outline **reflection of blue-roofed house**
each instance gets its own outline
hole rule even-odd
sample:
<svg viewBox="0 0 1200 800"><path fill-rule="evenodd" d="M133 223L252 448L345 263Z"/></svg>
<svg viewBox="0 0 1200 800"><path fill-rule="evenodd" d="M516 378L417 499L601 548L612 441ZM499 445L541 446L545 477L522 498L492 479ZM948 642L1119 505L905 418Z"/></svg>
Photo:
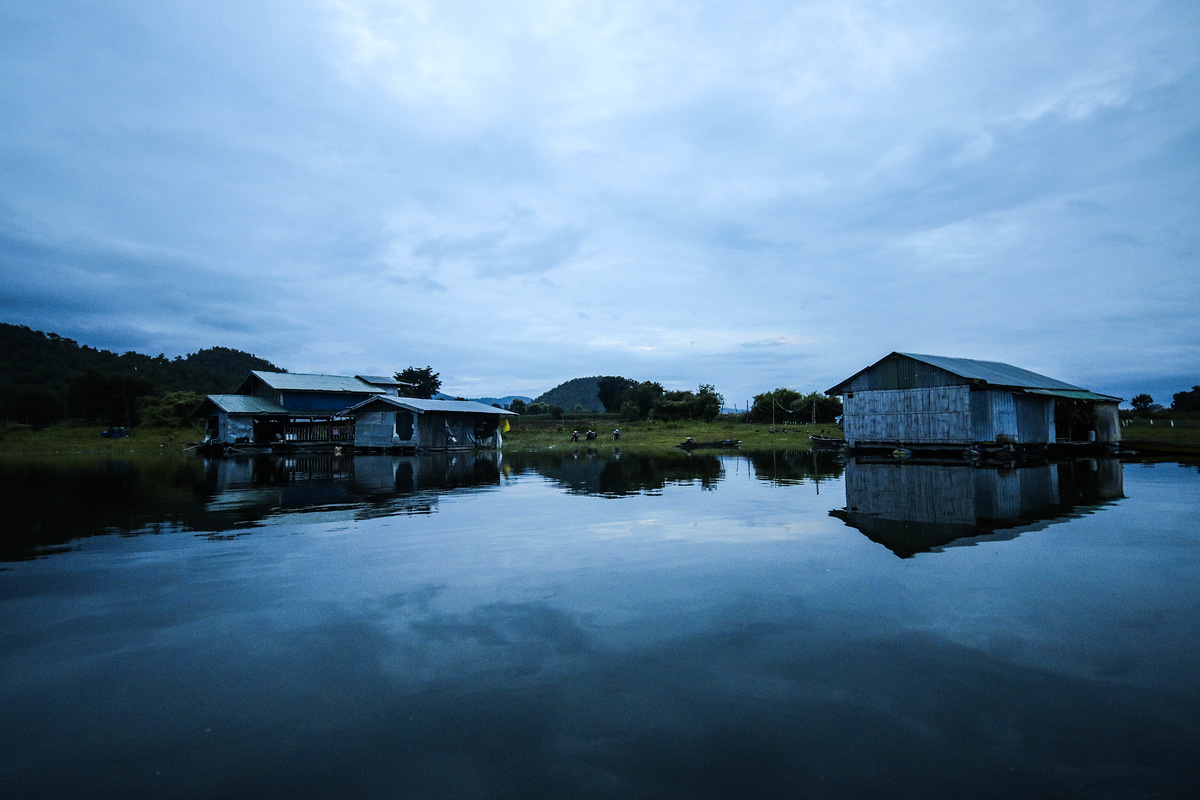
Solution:
<svg viewBox="0 0 1200 800"><path fill-rule="evenodd" d="M1069 441L1115 443L1121 438L1117 410L1120 398L1103 395L1020 368L998 362L894 352L827 390L827 394L843 397L845 437L850 448L963 448L978 445L996 445L1038 449Z"/></svg>
<svg viewBox="0 0 1200 800"><path fill-rule="evenodd" d="M434 400L381 395L368 399L347 411L355 417L355 446L362 448L433 450L451 450L502 447L502 433L508 428L507 418L518 416L513 412L472 401Z"/></svg>
<svg viewBox="0 0 1200 800"><path fill-rule="evenodd" d="M355 377L328 375L253 371L231 395L209 395L197 410L196 415L206 417L205 444L218 447L243 445L265 447L352 445L354 440L354 419L345 413L347 408L372 397L383 394L385 390Z"/></svg>

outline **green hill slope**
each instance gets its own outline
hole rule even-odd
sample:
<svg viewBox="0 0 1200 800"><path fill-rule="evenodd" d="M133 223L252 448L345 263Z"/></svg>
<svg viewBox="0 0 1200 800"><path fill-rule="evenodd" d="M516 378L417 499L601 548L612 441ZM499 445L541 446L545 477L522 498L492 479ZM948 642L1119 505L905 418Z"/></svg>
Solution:
<svg viewBox="0 0 1200 800"><path fill-rule="evenodd" d="M574 410L578 406L582 406L584 410L595 412L603 412L604 408L599 398L598 376L571 379L559 385L537 397L534 402L541 402L560 407L569 412Z"/></svg>

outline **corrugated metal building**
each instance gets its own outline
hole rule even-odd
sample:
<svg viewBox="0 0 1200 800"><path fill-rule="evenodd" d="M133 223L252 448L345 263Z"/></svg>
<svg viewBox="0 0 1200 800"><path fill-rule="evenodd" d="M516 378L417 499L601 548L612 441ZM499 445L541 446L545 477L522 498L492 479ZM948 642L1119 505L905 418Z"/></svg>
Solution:
<svg viewBox="0 0 1200 800"><path fill-rule="evenodd" d="M843 397L843 429L849 447L965 447L978 444L1011 444L1024 447L1048 445L1063 441L1118 442L1121 435L1117 412L1120 398L1103 395L1020 368L998 362L894 352L829 389L826 393Z"/></svg>
<svg viewBox="0 0 1200 800"><path fill-rule="evenodd" d="M513 412L472 401L427 400L387 395L371 398L347 410L355 419L355 446L363 448L446 450L500 448L502 444L502 433L508 429L507 417L518 416Z"/></svg>
<svg viewBox="0 0 1200 800"><path fill-rule="evenodd" d="M205 442L209 444L250 444L260 439L268 443L274 436L275 428L281 433L289 418L289 412L275 401L247 395L225 394L207 396L194 414L206 418Z"/></svg>
<svg viewBox="0 0 1200 800"><path fill-rule="evenodd" d="M208 396L194 414L206 417L205 444L218 447L242 445L262 447L273 446L293 446L352 445L354 441L354 419L345 413L348 407L382 394L385 390L354 377L327 375L252 371L233 394Z"/></svg>

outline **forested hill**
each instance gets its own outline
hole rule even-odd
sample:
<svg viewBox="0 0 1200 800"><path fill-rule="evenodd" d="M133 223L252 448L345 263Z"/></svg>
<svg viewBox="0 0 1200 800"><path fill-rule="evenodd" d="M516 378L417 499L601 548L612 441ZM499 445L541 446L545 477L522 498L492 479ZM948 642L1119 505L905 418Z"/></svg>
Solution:
<svg viewBox="0 0 1200 800"><path fill-rule="evenodd" d="M231 392L251 370L285 371L263 359L231 348L215 347L173 359L130 352L120 354L96 349L53 333L45 333L22 326L0 323L0 420L41 424L66 419L121 421L112 412L116 396L121 396L122 417L136 398L179 392L206 394Z"/></svg>
<svg viewBox="0 0 1200 800"><path fill-rule="evenodd" d="M582 406L584 410L598 412L604 411L604 407L600 400L599 393L599 377L594 376L571 379L540 395L534 402L543 403L553 406L558 406L567 411L572 411L578 406Z"/></svg>

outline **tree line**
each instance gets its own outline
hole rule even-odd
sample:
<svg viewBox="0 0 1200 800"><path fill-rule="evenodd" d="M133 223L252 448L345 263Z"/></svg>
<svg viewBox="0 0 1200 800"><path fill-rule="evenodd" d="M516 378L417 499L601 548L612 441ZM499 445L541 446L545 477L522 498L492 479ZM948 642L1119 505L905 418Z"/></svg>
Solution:
<svg viewBox="0 0 1200 800"><path fill-rule="evenodd" d="M1200 411L1200 386L1193 386L1190 391L1183 391L1173 394L1170 410L1181 412L1189 412ZM1151 395L1143 393L1131 398L1130 403L1135 412L1146 413L1163 410L1163 405L1155 403Z"/></svg>
<svg viewBox="0 0 1200 800"><path fill-rule="evenodd" d="M567 407L551 400L567 397L578 401L571 411L577 414L592 410L598 404L606 413L615 414L625 420L653 419L666 421L679 420L712 421L723 412L724 398L712 384L700 384L696 391L668 391L657 381L638 381L620 376L599 376L594 378L579 378L570 380L541 396L538 401L528 404L518 400L508 406L509 410L524 414L547 414L559 418L569 411ZM746 420L752 422L833 422L842 412L841 399L818 392L805 394L786 388L779 388L755 396L753 404L746 414Z"/></svg>
<svg viewBox="0 0 1200 800"><path fill-rule="evenodd" d="M229 392L253 370L287 371L251 354L218 346L168 360L163 354L154 357L130 351L122 354L78 344L73 339L0 322L0 420L39 427L68 420L109 425L162 425L184 423L206 394Z"/></svg>
<svg viewBox="0 0 1200 800"><path fill-rule="evenodd" d="M287 371L247 352L221 347L208 348L172 359L129 352L122 354L82 345L68 338L0 322L0 421L42 426L69 420L88 424L169 426L186 423L205 395L229 392L253 370L280 372ZM659 381L639 381L618 375L569 380L530 404L516 398L508 408L518 413L562 416L568 411L603 411L626 420L683 420L712 421L723 412L724 398L712 384L701 383L696 390L666 390ZM832 422L841 412L841 400L818 393L802 394L784 387L756 396L746 418L753 422ZM440 393L441 379L431 366L409 366L393 374L400 396L431 399ZM566 406L552 401L561 398L572 405ZM1200 386L1193 393L1200 397Z"/></svg>

